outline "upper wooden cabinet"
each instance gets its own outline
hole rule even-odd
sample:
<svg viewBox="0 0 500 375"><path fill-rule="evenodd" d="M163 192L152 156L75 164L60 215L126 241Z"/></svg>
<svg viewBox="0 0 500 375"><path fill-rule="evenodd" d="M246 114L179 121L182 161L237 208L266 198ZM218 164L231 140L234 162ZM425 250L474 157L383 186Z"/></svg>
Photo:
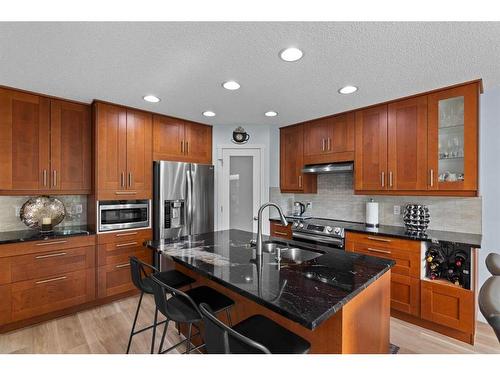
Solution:
<svg viewBox="0 0 500 375"><path fill-rule="evenodd" d="M387 114L387 106L383 105L356 112L356 135L355 170L355 190L367 190L374 191L387 190L387 135L388 131Z"/></svg>
<svg viewBox="0 0 500 375"><path fill-rule="evenodd" d="M303 154L304 144L304 129L302 124L280 129L280 188L282 192L315 193L317 189L317 180L315 175L303 174L302 170L304 166Z"/></svg>
<svg viewBox="0 0 500 375"><path fill-rule="evenodd" d="M433 93L428 96L428 109L429 113L428 130L429 139L428 148L429 190L448 191L477 191L478 187L478 103L480 86L478 82Z"/></svg>
<svg viewBox="0 0 500 375"><path fill-rule="evenodd" d="M48 194L56 192L60 194L87 194L91 192L91 134L89 106L45 97L9 89L1 88L0 93L0 147L3 151L0 155L0 167L2 171L0 178L0 193L5 194Z"/></svg>
<svg viewBox="0 0 500 375"><path fill-rule="evenodd" d="M98 200L109 199L150 199L152 194L152 116L145 112L137 111L114 105L98 102L94 104L95 125L95 135L96 183L96 194Z"/></svg>
<svg viewBox="0 0 500 375"><path fill-rule="evenodd" d="M201 124L160 115L153 115L153 160L165 160L191 162L208 164L212 164L212 127L207 125Z"/></svg>
<svg viewBox="0 0 500 375"><path fill-rule="evenodd" d="M90 106L57 100L51 100L51 131L50 135L51 151L51 174L50 178L52 190L90 192L92 188L91 183L91 147L92 138L90 116Z"/></svg>
<svg viewBox="0 0 500 375"><path fill-rule="evenodd" d="M325 118L308 122L304 124L304 164L310 164L349 161L354 160L354 113L348 113L342 115Z"/></svg>
<svg viewBox="0 0 500 375"><path fill-rule="evenodd" d="M427 97L423 96L388 104L388 142L387 189L392 190L426 190L427 186Z"/></svg>

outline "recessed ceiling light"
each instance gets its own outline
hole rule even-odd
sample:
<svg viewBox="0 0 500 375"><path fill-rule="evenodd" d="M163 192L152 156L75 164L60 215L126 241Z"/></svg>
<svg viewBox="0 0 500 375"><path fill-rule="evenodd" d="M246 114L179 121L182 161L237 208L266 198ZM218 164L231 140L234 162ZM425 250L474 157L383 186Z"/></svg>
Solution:
<svg viewBox="0 0 500 375"><path fill-rule="evenodd" d="M338 92L341 94L350 94L355 92L359 89L355 86L348 85L339 89Z"/></svg>
<svg viewBox="0 0 500 375"><path fill-rule="evenodd" d="M239 84L235 81L227 81L222 84L222 85L225 89L232 90L236 90L240 88L240 84Z"/></svg>
<svg viewBox="0 0 500 375"><path fill-rule="evenodd" d="M155 103L159 102L160 100L161 99L153 95L147 95L143 97L144 100L148 102Z"/></svg>
<svg viewBox="0 0 500 375"><path fill-rule="evenodd" d="M279 114L275 111L269 111L265 113L265 116L268 117L274 117L278 115Z"/></svg>
<svg viewBox="0 0 500 375"><path fill-rule="evenodd" d="M208 117L215 117L216 115L216 113L212 111L205 111L204 113L203 111L203 116Z"/></svg>
<svg viewBox="0 0 500 375"><path fill-rule="evenodd" d="M303 53L300 49L293 47L289 48L287 48L281 51L280 54L280 58L285 61L289 62L293 62L298 60L302 58L303 57Z"/></svg>

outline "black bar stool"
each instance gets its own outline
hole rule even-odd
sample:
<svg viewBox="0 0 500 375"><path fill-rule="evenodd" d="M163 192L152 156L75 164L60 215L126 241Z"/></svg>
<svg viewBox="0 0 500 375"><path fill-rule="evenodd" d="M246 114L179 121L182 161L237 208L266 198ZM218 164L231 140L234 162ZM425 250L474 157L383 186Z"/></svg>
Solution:
<svg viewBox="0 0 500 375"><path fill-rule="evenodd" d="M126 354L128 354L131 346L133 336L154 327L151 348L151 354L154 350L154 343L156 330L156 326L165 323L165 321L158 323L157 322L158 309L155 310L154 324L146 327L137 331L135 331L136 324L142 301L144 293L149 294L153 294L153 282L146 272L147 269L155 273L156 277L164 283L168 285L171 285L176 288L181 288L195 282L195 280L177 270L172 270L161 272L153 266L144 262L143 262L136 257L130 257L131 273L131 277L134 284L141 292L129 338Z"/></svg>
<svg viewBox="0 0 500 375"><path fill-rule="evenodd" d="M200 286L183 292L163 282L155 274L150 278L154 281L153 286L156 308L166 317L166 321L163 332L158 351L160 354L168 352L186 342L186 354L203 346L203 344L191 349L191 339L200 334L200 330L195 324L201 322L203 318L198 307L201 303L207 304L216 314L225 310L229 324L231 324L230 309L234 304L233 300L213 289L206 286ZM163 346L168 326L169 321L188 324L188 337L184 340L163 351ZM197 328L198 332L193 337L192 332L193 325ZM167 300L167 294L173 295Z"/></svg>
<svg viewBox="0 0 500 375"><path fill-rule="evenodd" d="M271 320L261 315L254 315L240 322L231 328L226 325L214 316L210 307L206 304L202 303L199 308L203 317L205 328L204 337L207 353L212 354L304 354L308 352L310 348L310 343L297 335Z"/></svg>

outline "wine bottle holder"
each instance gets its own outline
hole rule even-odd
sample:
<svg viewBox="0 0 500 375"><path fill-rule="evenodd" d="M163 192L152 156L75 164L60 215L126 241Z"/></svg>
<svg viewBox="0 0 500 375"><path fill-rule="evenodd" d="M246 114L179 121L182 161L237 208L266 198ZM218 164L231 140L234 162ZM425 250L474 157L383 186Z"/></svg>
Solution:
<svg viewBox="0 0 500 375"><path fill-rule="evenodd" d="M431 244L425 254L426 262L426 278L433 280L445 280L469 290L471 289L471 251L470 247L464 245L448 242L441 241L441 242Z"/></svg>

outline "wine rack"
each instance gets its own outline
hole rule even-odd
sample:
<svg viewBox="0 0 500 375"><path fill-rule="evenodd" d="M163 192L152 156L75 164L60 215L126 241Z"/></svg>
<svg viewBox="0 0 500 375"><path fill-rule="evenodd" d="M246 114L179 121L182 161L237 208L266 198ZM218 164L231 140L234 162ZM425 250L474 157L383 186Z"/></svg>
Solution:
<svg viewBox="0 0 500 375"><path fill-rule="evenodd" d="M428 248L425 254L425 277L430 280L445 281L471 291L471 248L465 245L449 242L442 241L438 243L431 243Z"/></svg>

